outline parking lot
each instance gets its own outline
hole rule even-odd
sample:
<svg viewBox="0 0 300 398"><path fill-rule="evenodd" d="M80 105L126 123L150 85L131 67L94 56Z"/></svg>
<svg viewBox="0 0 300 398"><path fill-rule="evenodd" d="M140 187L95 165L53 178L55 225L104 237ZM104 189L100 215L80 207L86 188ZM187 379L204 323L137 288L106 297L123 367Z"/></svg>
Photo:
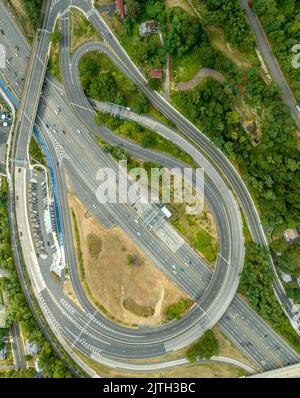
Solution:
<svg viewBox="0 0 300 398"><path fill-rule="evenodd" d="M2 107L0 103L0 172L1 174L5 174L6 170L6 161L7 145L10 131L11 127L11 116L5 112L2 111Z"/></svg>
<svg viewBox="0 0 300 398"><path fill-rule="evenodd" d="M35 168L31 170L31 175L29 183L28 195L29 211L31 225L37 254L40 259L44 260L48 259L51 261L54 245L53 237L51 233L52 229L49 208L49 201L47 184L46 183L45 172Z"/></svg>
<svg viewBox="0 0 300 398"><path fill-rule="evenodd" d="M6 159L7 147L7 143L10 131L10 127L1 127L0 125L0 172L1 174L5 174L6 170Z"/></svg>
<svg viewBox="0 0 300 398"><path fill-rule="evenodd" d="M38 259L41 266L41 271L46 273L53 272L60 276L61 276L60 264L63 260L61 250L58 239L55 208L53 200L53 195L47 184L48 180L46 176L46 171L38 165L30 170L28 189L28 206L30 221L35 248Z"/></svg>

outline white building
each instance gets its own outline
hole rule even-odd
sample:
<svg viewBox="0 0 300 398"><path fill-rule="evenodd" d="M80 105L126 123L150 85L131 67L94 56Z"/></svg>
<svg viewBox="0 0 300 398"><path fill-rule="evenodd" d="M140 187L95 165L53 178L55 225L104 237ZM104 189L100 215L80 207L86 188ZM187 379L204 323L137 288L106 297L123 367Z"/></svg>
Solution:
<svg viewBox="0 0 300 398"><path fill-rule="evenodd" d="M4 347L1 351L0 349L0 361L2 361L6 359L6 357L7 349L5 345Z"/></svg>

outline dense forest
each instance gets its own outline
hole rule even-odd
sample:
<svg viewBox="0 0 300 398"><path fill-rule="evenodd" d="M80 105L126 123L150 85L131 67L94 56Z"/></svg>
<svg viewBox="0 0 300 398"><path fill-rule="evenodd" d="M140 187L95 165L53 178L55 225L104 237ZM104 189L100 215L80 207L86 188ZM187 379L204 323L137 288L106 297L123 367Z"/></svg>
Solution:
<svg viewBox="0 0 300 398"><path fill-rule="evenodd" d="M300 160L296 140L292 134L295 130L294 124L289 112L281 102L276 86L272 85L266 85L259 76L259 72L255 67L248 71L248 82L246 87L248 103L253 103L262 108L263 123L262 128L263 133L260 144L254 147L240 124L239 114L232 110L231 105L234 95L228 88L210 79L190 92L180 92L174 93L174 100L177 106L221 148L222 148L230 159L238 164L248 185L258 202L264 225L271 227L297 226L300 222L300 199L299 195L300 185Z"/></svg>
<svg viewBox="0 0 300 398"><path fill-rule="evenodd" d="M217 356L219 351L219 346L218 341L215 337L212 331L213 330L207 330L199 340L195 343L187 350L186 355L187 359L191 362L195 362L199 359L209 359L213 356Z"/></svg>
<svg viewBox="0 0 300 398"><path fill-rule="evenodd" d="M272 327L289 341L298 352L300 352L300 346L299 337L290 324L275 296L272 286L273 276L269 266L268 258L262 248L254 243L250 243L246 245L246 257L243 272L242 272L240 281L239 292L247 298L250 304L264 319L270 323Z"/></svg>
<svg viewBox="0 0 300 398"><path fill-rule="evenodd" d="M292 47L296 44L300 44L300 5L299 1L293 0L253 0L253 9L261 20L263 22L264 28L272 44L272 48L278 60L283 71L288 78L288 82L298 101L300 101L300 76L299 69L294 69L292 65Z"/></svg>
<svg viewBox="0 0 300 398"><path fill-rule="evenodd" d="M148 110L149 101L144 95L131 81L127 79L121 71L117 69L115 65L104 54L94 53L89 53L81 59L79 66L79 72L81 84L87 96L100 101L106 101L115 103L124 106L131 106L132 110L138 113L144 113Z"/></svg>
<svg viewBox="0 0 300 398"><path fill-rule="evenodd" d="M122 45L124 45L132 58L140 65L142 65L147 69L160 69L166 64L166 49L162 44L157 33L143 38L138 32L138 26L142 21L149 20L155 20L159 25L160 29L164 32L166 31L166 18L167 14L164 0L143 0L139 1L133 0L127 0L126 3L127 11L123 29L119 32Z"/></svg>
<svg viewBox="0 0 300 398"><path fill-rule="evenodd" d="M200 85L189 91L173 91L172 100L176 106L180 110L221 148L239 170L258 206L264 227L278 235L287 227L298 227L300 223L300 160L296 134L296 127L289 111L282 103L277 86L273 83L267 83L263 80L259 61L253 62L251 67L241 71L236 64L211 45L209 36L205 26L215 25L224 30L226 38L232 46L245 51L252 51L254 47L254 39L238 1L220 0L205 0L206 12L204 16L204 26L200 24L198 19L178 7L166 8L164 1L152 0L139 2L130 0L128 7L128 14L125 24L127 29L144 20L152 18L160 22L167 49L174 59L187 59L196 49L201 67L211 68L223 73L226 80L223 85L210 78L203 80ZM81 81L87 94L92 97L130 106L139 113L147 112L147 101L129 80L124 93L123 77L115 67L97 59L85 59L80 66ZM248 108L256 111L260 126L261 133L259 145L254 146L241 124L241 116L234 105L242 98ZM290 270L296 277L300 271L295 262L295 251L294 246L285 261L278 259L279 269ZM293 2L281 1L280 5ZM259 1L254 2L257 11ZM292 270L292 262L296 269ZM151 59L146 58L150 65Z"/></svg>
<svg viewBox="0 0 300 398"><path fill-rule="evenodd" d="M233 47L243 51L248 51L254 48L255 39L245 18L244 12L241 8L238 0L205 0L205 5L208 11L205 15L204 22L207 25L212 25L217 26L223 29L225 34L225 38Z"/></svg>
<svg viewBox="0 0 300 398"><path fill-rule="evenodd" d="M296 279L300 274L300 241L290 244L283 239L285 238L281 238L272 241L270 245L271 252L275 261L277 266L284 272L290 275ZM293 282L289 287L298 288L297 283L294 286Z"/></svg>
<svg viewBox="0 0 300 398"><path fill-rule="evenodd" d="M26 14L28 21L35 30L38 26L38 25L40 18L40 9L41 11L42 0L22 0L22 5ZM9 3L13 3L10 0Z"/></svg>
<svg viewBox="0 0 300 398"><path fill-rule="evenodd" d="M300 223L300 160L296 134L296 127L289 111L282 103L277 86L273 83L267 84L262 78L259 61L241 72L235 64L212 46L207 32L196 17L190 15L178 7L167 9L164 1L153 0L138 2L131 0L127 19L127 26L149 18L159 21L166 40L166 47L174 58L185 59L197 48L201 66L216 69L224 75L226 80L224 86L209 78L193 89L185 92L173 91L172 99L177 108L181 111L221 148L240 171L258 206L264 227L279 233L287 227L297 227ZM131 93L122 92L123 81L119 71L95 60L93 65L86 61L80 67L81 80L86 93L95 98L110 101L129 106L129 97L136 97L136 101L131 102L140 114L147 110L147 101L142 95L136 96L137 92L131 82L126 85ZM205 0L204 26L216 25L224 30L226 39L234 46L241 50L254 50L254 40L244 14L237 0ZM254 109L259 119L261 134L259 145L254 146L241 124L241 117L233 105L240 96L250 109ZM110 76L106 75L106 71L111 71ZM168 19L168 30L165 26Z"/></svg>

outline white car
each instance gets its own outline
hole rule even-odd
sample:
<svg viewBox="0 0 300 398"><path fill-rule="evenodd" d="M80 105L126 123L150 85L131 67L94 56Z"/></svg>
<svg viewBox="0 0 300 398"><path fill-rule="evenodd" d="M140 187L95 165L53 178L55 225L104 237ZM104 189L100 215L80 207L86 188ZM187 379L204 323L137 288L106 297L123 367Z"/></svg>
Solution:
<svg viewBox="0 0 300 398"><path fill-rule="evenodd" d="M78 127L76 130L80 135L81 131Z"/></svg>

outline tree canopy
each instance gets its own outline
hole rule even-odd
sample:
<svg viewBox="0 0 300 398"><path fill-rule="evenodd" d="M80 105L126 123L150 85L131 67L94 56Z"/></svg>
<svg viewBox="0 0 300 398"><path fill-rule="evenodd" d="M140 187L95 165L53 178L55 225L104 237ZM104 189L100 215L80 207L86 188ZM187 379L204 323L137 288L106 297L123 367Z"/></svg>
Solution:
<svg viewBox="0 0 300 398"><path fill-rule="evenodd" d="M247 51L253 49L255 41L245 17L244 12L241 8L239 2L236 0L206 0L205 4L208 11L205 16L204 21L207 25L213 25L218 26L224 30L226 40L234 47L243 51Z"/></svg>
<svg viewBox="0 0 300 398"><path fill-rule="evenodd" d="M239 292L247 298L250 304L265 320L270 322L273 327L280 333L287 338L294 347L300 350L299 337L290 324L275 296L272 285L273 277L269 264L267 256L263 249L258 245L254 243L248 243L246 246L246 257L243 272L242 270L240 281Z"/></svg>
<svg viewBox="0 0 300 398"><path fill-rule="evenodd" d="M271 42L274 53L277 58L284 73L288 77L288 82L298 101L300 101L300 88L299 69L295 69L292 64L292 58L295 54L291 51L293 46L300 43L300 10L299 5L296 0L253 0L253 9L261 20L265 30Z"/></svg>
<svg viewBox="0 0 300 398"><path fill-rule="evenodd" d="M169 19L170 29L167 35L167 42L166 40L167 49L171 54L175 55L182 56L186 54L190 51L200 42L204 39L206 39L206 35L203 30L201 25L196 17L190 15L182 11L182 9L178 7L174 7L169 12Z"/></svg>
<svg viewBox="0 0 300 398"><path fill-rule="evenodd" d="M186 356L189 361L194 362L198 359L204 358L205 359L209 359L213 356L218 355L219 347L219 346L218 342L213 333L211 330L207 330L201 338L187 350Z"/></svg>

